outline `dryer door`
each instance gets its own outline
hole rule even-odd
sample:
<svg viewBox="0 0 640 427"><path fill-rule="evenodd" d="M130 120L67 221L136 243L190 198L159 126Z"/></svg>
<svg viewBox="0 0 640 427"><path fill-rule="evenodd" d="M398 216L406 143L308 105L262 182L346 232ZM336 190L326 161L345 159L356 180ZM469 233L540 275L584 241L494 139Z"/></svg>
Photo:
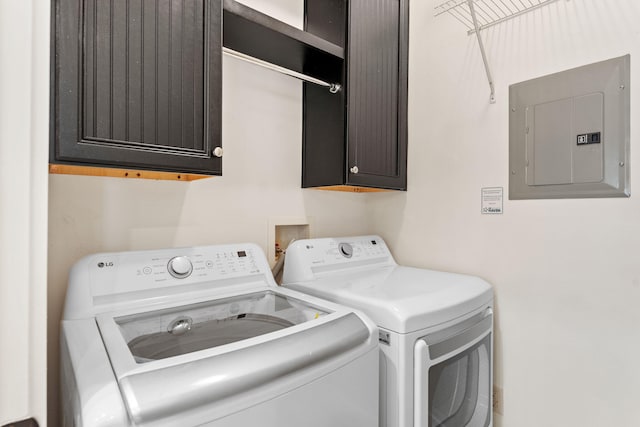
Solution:
<svg viewBox="0 0 640 427"><path fill-rule="evenodd" d="M492 311L488 308L485 312L445 330L428 336L418 340L415 346L415 364L416 374L414 402L415 413L414 426L419 427L490 427L492 423Z"/></svg>

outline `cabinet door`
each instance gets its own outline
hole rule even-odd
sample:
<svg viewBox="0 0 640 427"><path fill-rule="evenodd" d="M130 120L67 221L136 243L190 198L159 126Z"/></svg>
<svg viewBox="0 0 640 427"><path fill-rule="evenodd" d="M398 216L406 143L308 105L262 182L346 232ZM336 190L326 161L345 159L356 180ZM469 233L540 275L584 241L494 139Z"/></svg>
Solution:
<svg viewBox="0 0 640 427"><path fill-rule="evenodd" d="M51 163L66 163L214 174L221 174L221 159L212 154L215 147L221 145L221 0L57 0L56 8L55 71L53 112L55 116Z"/></svg>
<svg viewBox="0 0 640 427"><path fill-rule="evenodd" d="M407 121L408 16L408 0L350 0L347 50L347 173L347 184L396 189L406 189Z"/></svg>

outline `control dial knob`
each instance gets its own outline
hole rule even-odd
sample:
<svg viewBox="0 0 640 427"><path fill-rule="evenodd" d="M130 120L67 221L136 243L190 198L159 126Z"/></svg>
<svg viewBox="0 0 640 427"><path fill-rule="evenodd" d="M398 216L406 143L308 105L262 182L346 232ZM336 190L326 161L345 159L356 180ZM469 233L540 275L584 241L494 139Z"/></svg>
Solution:
<svg viewBox="0 0 640 427"><path fill-rule="evenodd" d="M348 243L340 243L339 246L339 250L342 255L347 258L351 258L353 254L353 247Z"/></svg>
<svg viewBox="0 0 640 427"><path fill-rule="evenodd" d="M181 279L189 276L192 272L193 266L191 262L188 257L184 256L178 256L169 260L167 267L169 272L173 277Z"/></svg>

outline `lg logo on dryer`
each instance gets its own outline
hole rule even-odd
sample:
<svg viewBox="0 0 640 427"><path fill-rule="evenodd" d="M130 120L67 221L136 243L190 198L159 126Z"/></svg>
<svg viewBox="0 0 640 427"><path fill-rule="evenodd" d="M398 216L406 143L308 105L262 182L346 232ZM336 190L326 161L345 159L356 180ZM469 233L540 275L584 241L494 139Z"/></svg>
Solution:
<svg viewBox="0 0 640 427"><path fill-rule="evenodd" d="M107 267L113 267L114 265L114 263L112 262L100 262L96 265L100 268Z"/></svg>

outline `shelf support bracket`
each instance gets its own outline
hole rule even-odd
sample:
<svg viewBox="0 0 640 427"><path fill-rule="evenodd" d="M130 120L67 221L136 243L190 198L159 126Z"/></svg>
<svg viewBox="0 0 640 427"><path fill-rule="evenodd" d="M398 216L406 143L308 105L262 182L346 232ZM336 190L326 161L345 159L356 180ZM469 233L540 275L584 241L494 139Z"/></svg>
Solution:
<svg viewBox="0 0 640 427"><path fill-rule="evenodd" d="M483 43L480 33L480 28L476 16L474 4L474 0L467 0L468 5L470 10L470 14L472 18L475 31L484 65L487 78L490 89L490 103L495 103L495 91L494 84Z"/></svg>

